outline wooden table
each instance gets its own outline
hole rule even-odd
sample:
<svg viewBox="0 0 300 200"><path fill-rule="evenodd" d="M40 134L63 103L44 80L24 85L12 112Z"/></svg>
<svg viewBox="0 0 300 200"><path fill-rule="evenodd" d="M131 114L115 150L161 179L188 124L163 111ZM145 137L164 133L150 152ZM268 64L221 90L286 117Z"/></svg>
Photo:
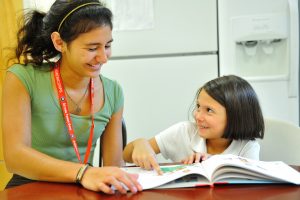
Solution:
<svg viewBox="0 0 300 200"><path fill-rule="evenodd" d="M48 182L35 182L12 188L0 192L0 199L3 200L51 200L76 200L78 199L83 200L115 199L154 200L159 199L168 200L191 199L218 200L232 200L236 199L243 200L253 200L257 199L262 200L300 200L300 186L288 185L283 184L277 185L220 185L213 187L184 188L180 189L171 189L147 190L134 194L129 193L124 195L118 193L114 195L108 195L98 192L93 192L85 189L77 185L73 184L47 183ZM300 172L300 166L295 168Z"/></svg>

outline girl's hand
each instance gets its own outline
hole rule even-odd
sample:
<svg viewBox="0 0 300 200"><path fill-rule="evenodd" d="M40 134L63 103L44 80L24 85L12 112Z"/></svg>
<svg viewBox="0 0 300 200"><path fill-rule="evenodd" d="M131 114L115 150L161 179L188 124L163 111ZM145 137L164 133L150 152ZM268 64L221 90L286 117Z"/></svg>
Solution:
<svg viewBox="0 0 300 200"><path fill-rule="evenodd" d="M123 194L127 193L126 187L133 193L135 193L139 191L143 191L141 185L137 182L138 176L139 175L135 174L130 174L117 167L89 167L85 173L82 179L81 183L84 188L94 191L101 191L107 194L113 194L116 192L112 189L111 185L112 186L121 193Z"/></svg>
<svg viewBox="0 0 300 200"><path fill-rule="evenodd" d="M163 173L160 168L159 164L157 162L156 158L156 154L151 146L147 140L143 139L139 139L135 141L134 142L134 146L132 154L132 160L134 164L148 170L154 169L158 174L162 174Z"/></svg>
<svg viewBox="0 0 300 200"><path fill-rule="evenodd" d="M198 163L203 161L209 158L210 155L205 153L195 153L182 160L180 161L184 164L187 164Z"/></svg>

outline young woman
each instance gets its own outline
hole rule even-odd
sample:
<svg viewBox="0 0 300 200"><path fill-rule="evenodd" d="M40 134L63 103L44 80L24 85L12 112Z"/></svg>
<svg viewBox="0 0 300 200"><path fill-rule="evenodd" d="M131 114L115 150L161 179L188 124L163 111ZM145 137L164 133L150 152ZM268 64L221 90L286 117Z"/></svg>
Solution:
<svg viewBox="0 0 300 200"><path fill-rule="evenodd" d="M120 86L115 82L99 74L103 66L111 55L112 31L112 12L97 0L78 0L74 1L56 0L50 9L48 13L33 11L25 15L25 22L18 32L18 43L15 54L20 64L15 64L8 69L3 90L3 117L4 153L7 169L15 175L7 187L32 180L60 182L76 182L88 189L112 194L114 191L111 186L122 193L126 193L125 185L132 192L140 191L141 187L137 181L137 175L127 173L115 166L122 166L122 148L121 125L123 106L123 94ZM88 165L92 160L96 141L102 134L103 161L104 167L93 167Z"/></svg>
<svg viewBox="0 0 300 200"><path fill-rule="evenodd" d="M255 92L248 82L241 78L236 76L230 75L217 78L208 82L198 90L196 97L196 105L194 111L194 116L195 122L181 122L170 127L149 140L142 139L138 139L128 144L125 148L123 154L124 160L128 162L134 162L135 164L147 169L154 168L159 174L161 172L155 158L156 154L161 153L165 158L170 159L175 162L191 163L201 161L201 159L205 159L207 154L213 155L216 154L232 154L254 159L259 159L259 153L260 147L255 138L263 138L264 132L264 124L262 112Z"/></svg>

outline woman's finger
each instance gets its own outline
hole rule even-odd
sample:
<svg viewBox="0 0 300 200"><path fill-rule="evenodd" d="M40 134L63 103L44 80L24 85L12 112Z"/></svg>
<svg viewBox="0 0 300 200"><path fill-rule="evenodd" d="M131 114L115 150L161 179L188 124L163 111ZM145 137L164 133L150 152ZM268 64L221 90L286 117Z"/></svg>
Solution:
<svg viewBox="0 0 300 200"><path fill-rule="evenodd" d="M127 173L127 175L135 188L136 189L139 191L142 191L143 189L139 182L138 181L138 176L140 175L136 174Z"/></svg>
<svg viewBox="0 0 300 200"><path fill-rule="evenodd" d="M127 191L123 186L119 180L118 180L113 176L109 177L106 180L106 184L107 184L111 185L114 189L119 191L119 192L123 194L127 193ZM124 180L123 178L122 180Z"/></svg>
<svg viewBox="0 0 300 200"><path fill-rule="evenodd" d="M114 194L115 192L111 187L102 182L98 185L99 192L100 191L101 191L107 194Z"/></svg>
<svg viewBox="0 0 300 200"><path fill-rule="evenodd" d="M126 192L127 189L131 191L132 193L136 193L137 191L141 191L142 188L140 184L138 183L137 178L139 176L135 175L131 175L128 173L124 172L123 175L118 178L119 183L118 186L122 185L122 189L121 187L115 188L117 189L122 193Z"/></svg>

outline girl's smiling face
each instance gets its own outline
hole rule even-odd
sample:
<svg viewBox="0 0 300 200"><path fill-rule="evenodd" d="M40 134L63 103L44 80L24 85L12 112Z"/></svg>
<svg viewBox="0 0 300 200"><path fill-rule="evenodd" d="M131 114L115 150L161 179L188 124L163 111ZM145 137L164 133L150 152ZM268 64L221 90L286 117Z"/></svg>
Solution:
<svg viewBox="0 0 300 200"><path fill-rule="evenodd" d="M199 134L202 137L206 139L219 139L223 136L227 123L226 108L219 103L210 96L207 93L204 89L202 89L198 96L196 109L194 113L194 117L198 128Z"/></svg>

